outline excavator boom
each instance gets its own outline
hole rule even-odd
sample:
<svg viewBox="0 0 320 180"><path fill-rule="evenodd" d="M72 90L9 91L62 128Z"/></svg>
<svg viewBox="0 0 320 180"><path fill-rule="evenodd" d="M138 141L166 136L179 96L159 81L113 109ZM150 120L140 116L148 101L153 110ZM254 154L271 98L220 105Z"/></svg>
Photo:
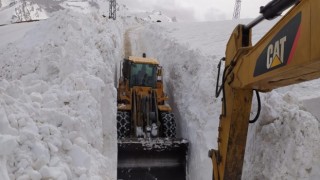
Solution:
<svg viewBox="0 0 320 180"><path fill-rule="evenodd" d="M243 162L245 150L253 90L265 92L281 87L306 81L318 78L320 77L320 0L274 0L261 9L262 15L246 26L244 25L238 25L233 32L227 45L225 63L225 68L222 79L222 84L220 89L223 93L223 105L219 128L218 143L218 150L210 150L208 155L212 158L214 179L217 180L241 179ZM286 9L293 5L290 11L254 46L251 45L251 28L264 19L272 19L279 15Z"/></svg>

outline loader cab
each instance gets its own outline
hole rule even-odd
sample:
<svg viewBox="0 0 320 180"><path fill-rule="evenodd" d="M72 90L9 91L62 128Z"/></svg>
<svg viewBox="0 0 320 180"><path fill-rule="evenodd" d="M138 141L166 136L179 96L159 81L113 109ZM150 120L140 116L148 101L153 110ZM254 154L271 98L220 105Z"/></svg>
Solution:
<svg viewBox="0 0 320 180"><path fill-rule="evenodd" d="M159 65L157 61L153 59L148 58L134 57L130 56L129 58L124 60L123 67L123 74L125 78L129 80L129 87L131 88L135 86L142 86L147 87L156 88L157 76L158 69Z"/></svg>

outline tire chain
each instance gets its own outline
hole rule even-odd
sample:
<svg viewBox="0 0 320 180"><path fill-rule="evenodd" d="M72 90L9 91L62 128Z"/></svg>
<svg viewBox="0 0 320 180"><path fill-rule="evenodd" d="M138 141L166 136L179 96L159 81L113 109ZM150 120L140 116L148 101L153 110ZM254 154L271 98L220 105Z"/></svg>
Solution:
<svg viewBox="0 0 320 180"><path fill-rule="evenodd" d="M164 137L169 137L174 138L176 135L176 126L175 119L173 113L162 112L161 115L163 130Z"/></svg>
<svg viewBox="0 0 320 180"><path fill-rule="evenodd" d="M128 112L123 112L119 111L118 113L117 111L117 130L118 138L124 138L129 136L130 134L130 117Z"/></svg>

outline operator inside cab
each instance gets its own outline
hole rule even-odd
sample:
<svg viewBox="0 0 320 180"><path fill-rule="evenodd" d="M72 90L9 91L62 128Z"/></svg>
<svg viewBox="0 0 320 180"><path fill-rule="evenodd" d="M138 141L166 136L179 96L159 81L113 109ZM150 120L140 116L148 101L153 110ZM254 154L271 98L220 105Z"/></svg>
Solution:
<svg viewBox="0 0 320 180"><path fill-rule="evenodd" d="M155 77L156 79L155 69L156 68L151 65L147 64L134 64L131 71L132 73L132 82L131 82L133 86L145 86L154 87L155 85Z"/></svg>

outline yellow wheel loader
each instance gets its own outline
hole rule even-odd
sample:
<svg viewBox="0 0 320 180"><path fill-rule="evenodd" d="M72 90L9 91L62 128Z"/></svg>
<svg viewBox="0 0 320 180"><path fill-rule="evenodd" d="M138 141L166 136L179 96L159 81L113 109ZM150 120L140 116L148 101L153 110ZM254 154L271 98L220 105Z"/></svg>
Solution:
<svg viewBox="0 0 320 180"><path fill-rule="evenodd" d="M267 92L280 87L320 78L320 0L273 0L265 6L260 8L261 15L253 21L247 25L238 25L232 33L227 45L226 53L226 57L221 60L218 66L220 72L221 65L221 61L225 61L225 67L222 76L222 84L219 85L219 73L218 77L216 91L216 98L222 92L223 96L222 111L220 118L218 141L218 150L209 150L209 156L212 160L213 166L213 180L236 180L241 179L247 136L248 127L249 123L253 123L258 119L261 108L261 104L258 92ZM292 7L279 21L256 45L252 46L251 41L251 29L260 22L265 19L269 20L278 16L289 7ZM253 120L249 120L250 114L253 91L255 92L258 104L258 112L256 116Z"/></svg>
<svg viewBox="0 0 320 180"><path fill-rule="evenodd" d="M170 106L166 102L168 98L163 89L162 72L162 68L156 59L147 58L144 53L143 57L138 57L130 56L122 62L122 74L119 81L117 100L117 123L118 145L118 180L151 180L155 179L160 180L165 180L169 179L182 180L186 180L186 157L189 143L185 140L176 138L176 122Z"/></svg>

